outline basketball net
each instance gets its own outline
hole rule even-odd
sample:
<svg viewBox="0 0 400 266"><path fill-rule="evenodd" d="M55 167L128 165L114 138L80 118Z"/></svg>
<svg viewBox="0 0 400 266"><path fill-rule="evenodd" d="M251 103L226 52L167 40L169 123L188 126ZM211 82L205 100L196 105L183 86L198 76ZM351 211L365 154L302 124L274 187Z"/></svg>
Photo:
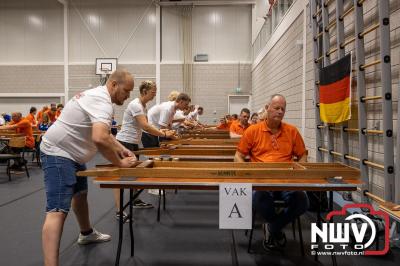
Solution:
<svg viewBox="0 0 400 266"><path fill-rule="evenodd" d="M108 70L104 70L104 73L101 74L100 79L100 83L103 87L105 85L110 75L110 71Z"/></svg>

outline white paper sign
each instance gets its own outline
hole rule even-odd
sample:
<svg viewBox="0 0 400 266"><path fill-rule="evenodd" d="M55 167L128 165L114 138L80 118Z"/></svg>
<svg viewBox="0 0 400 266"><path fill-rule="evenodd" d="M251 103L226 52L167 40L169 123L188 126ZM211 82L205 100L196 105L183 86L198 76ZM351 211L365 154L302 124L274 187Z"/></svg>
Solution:
<svg viewBox="0 0 400 266"><path fill-rule="evenodd" d="M219 229L251 229L252 221L252 184L244 183L223 183L219 185Z"/></svg>

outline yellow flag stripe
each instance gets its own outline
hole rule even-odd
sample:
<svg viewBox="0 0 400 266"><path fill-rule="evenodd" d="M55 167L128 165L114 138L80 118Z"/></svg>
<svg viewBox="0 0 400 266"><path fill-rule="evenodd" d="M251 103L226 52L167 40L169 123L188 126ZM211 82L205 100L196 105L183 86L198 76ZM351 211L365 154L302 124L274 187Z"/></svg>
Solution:
<svg viewBox="0 0 400 266"><path fill-rule="evenodd" d="M350 119L351 115L350 106L350 96L343 101L338 102L329 104L326 104L320 103L320 115L321 121L325 122L326 123L339 123Z"/></svg>

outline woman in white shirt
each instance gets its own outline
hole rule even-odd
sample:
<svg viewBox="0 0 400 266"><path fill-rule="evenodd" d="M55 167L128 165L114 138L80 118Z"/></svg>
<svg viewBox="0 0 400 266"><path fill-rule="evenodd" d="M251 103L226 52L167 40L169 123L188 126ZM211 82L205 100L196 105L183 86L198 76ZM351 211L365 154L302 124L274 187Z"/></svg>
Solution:
<svg viewBox="0 0 400 266"><path fill-rule="evenodd" d="M135 151L139 149L139 144L141 141L142 132L143 130L155 136L170 138L174 138L174 131L166 130L160 130L148 123L147 116L147 111L146 104L152 100L153 100L156 95L157 89L156 84L152 81L143 81L140 86L139 89L140 96L130 102L124 112L122 125L121 129L116 136L116 139L124 146L131 151ZM146 203L139 199L134 200L134 208L153 208L151 204ZM114 191L117 209L117 214L119 214L119 191L118 189Z"/></svg>

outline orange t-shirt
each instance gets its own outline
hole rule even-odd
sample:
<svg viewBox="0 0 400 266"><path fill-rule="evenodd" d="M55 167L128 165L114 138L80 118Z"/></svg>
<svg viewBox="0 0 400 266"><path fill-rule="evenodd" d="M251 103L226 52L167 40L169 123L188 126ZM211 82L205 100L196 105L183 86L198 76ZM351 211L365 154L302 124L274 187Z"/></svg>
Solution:
<svg viewBox="0 0 400 266"><path fill-rule="evenodd" d="M42 111L38 111L37 115L36 116L36 120L40 123L42 119L43 112Z"/></svg>
<svg viewBox="0 0 400 266"><path fill-rule="evenodd" d="M217 127L217 129L225 130L228 129L229 131L229 126L231 126L227 123L223 123L225 124L220 123Z"/></svg>
<svg viewBox="0 0 400 266"><path fill-rule="evenodd" d="M56 119L61 115L61 111L59 110L57 110L56 113L55 117Z"/></svg>
<svg viewBox="0 0 400 266"><path fill-rule="evenodd" d="M16 124L13 120L10 124L11 125L15 125L17 126L16 131L16 133L20 133L25 135L26 137L26 147L33 148L35 147L35 143L33 135L33 132L31 124L29 120L25 118L23 118L17 123Z"/></svg>
<svg viewBox="0 0 400 266"><path fill-rule="evenodd" d="M54 111L49 110L44 113L47 114L49 118L49 120L52 124L53 123L56 121L56 111L52 112Z"/></svg>
<svg viewBox="0 0 400 266"><path fill-rule="evenodd" d="M31 113L27 115L26 118L27 119L29 120L32 126L37 126L37 122L33 114L32 115Z"/></svg>
<svg viewBox="0 0 400 266"><path fill-rule="evenodd" d="M229 130L232 123L232 122L230 119L228 122L223 124L221 123L215 128L219 129L224 130Z"/></svg>
<svg viewBox="0 0 400 266"><path fill-rule="evenodd" d="M270 127L269 129L266 122L260 122L260 123L253 125L246 130L238 144L237 151L245 155L250 155L252 162L288 162L293 161L293 157L295 156L299 158L306 152L305 144L299 132L295 126L282 122L281 124L280 131L274 134L272 133Z"/></svg>
<svg viewBox="0 0 400 266"><path fill-rule="evenodd" d="M231 125L229 130L231 130L229 131L238 135L243 135L245 131L249 128L250 124L249 124L245 127L242 126L239 121L233 121Z"/></svg>
<svg viewBox="0 0 400 266"><path fill-rule="evenodd" d="M36 116L36 120L40 123L41 123L43 115L43 113L49 110L48 108L44 109L43 109L39 111L38 112Z"/></svg>

